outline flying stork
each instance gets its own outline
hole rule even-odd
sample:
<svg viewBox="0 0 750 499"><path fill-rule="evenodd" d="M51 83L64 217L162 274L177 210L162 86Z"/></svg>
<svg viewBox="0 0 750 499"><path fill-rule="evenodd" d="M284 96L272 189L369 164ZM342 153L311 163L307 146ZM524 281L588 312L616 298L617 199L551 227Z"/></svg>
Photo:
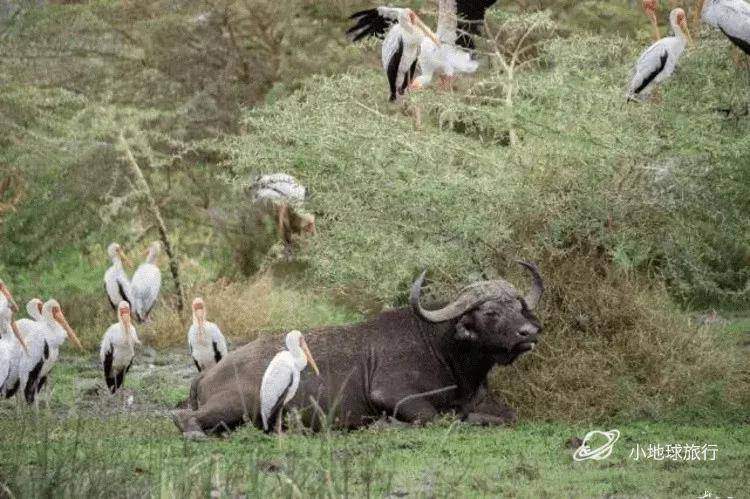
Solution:
<svg viewBox="0 0 750 499"><path fill-rule="evenodd" d="M18 326L28 346L28 355L22 356L19 365L19 371L20 385L27 403L37 403L36 396L43 387L51 370L59 358L59 349L67 337L78 349L84 350L74 331L67 322L60 305L56 300L51 299L44 303L42 311L42 320L38 322L27 319L18 320Z"/></svg>
<svg viewBox="0 0 750 499"><path fill-rule="evenodd" d="M447 86L456 73L474 73L480 64L472 58L472 54L457 44L459 40L457 0L438 0L438 23L436 32L441 44L437 44L428 38L423 38L418 60L419 61L420 75L413 81L412 88L421 88L429 84L435 74L439 76L442 86ZM463 5L468 4L464 0Z"/></svg>
<svg viewBox="0 0 750 499"><path fill-rule="evenodd" d="M673 73L687 43L693 44L687 25L686 16L684 10L676 7L670 14L670 23L674 32L674 36L664 37L646 49L638 59L629 88L628 99L643 99L651 94L655 86L668 79Z"/></svg>
<svg viewBox="0 0 750 499"><path fill-rule="evenodd" d="M414 78L422 39L427 36L439 47L440 42L436 35L431 31L411 9L405 8L395 8L382 6L374 9L362 10L349 17L357 23L347 31L347 35L351 35L354 42L369 36L379 36L388 30L382 45L381 58L383 67L386 72L390 89L389 101L394 102L399 95L403 94Z"/></svg>
<svg viewBox="0 0 750 499"><path fill-rule="evenodd" d="M131 312L129 304L122 300L118 306L118 322L111 325L105 333L102 339L100 349L100 360L102 364L106 384L110 392L114 394L123 384L125 376L131 367L135 354L134 345L140 343L136 330L131 322Z"/></svg>
<svg viewBox="0 0 750 499"><path fill-rule="evenodd" d="M108 247L107 251L112 263L105 273L104 278L105 288L108 298L113 310L116 310L119 303L124 300L132 304L131 291L131 283L123 267L123 262L129 265L131 265L119 243L111 243Z"/></svg>
<svg viewBox="0 0 750 499"><path fill-rule="evenodd" d="M133 300L132 304L134 309L136 319L140 322L144 322L150 319L150 313L158 298L161 285L161 272L156 264L157 259L161 249L161 243L155 240L147 250L145 262L139 266L133 276L131 283L131 293Z"/></svg>
<svg viewBox="0 0 750 499"><path fill-rule="evenodd" d="M193 322L188 331L188 343L191 356L199 372L214 366L226 356L228 351L226 341L222 333L219 328L215 323L205 320L206 308L204 300L200 297L196 297L192 303L193 315Z"/></svg>
<svg viewBox="0 0 750 499"><path fill-rule="evenodd" d="M295 395L299 385L301 372L309 362L316 374L320 377L320 373L301 332L297 330L293 330L286 335L285 342L287 349L276 354L268 366L262 378L260 395L261 407L261 414L264 431L269 434L275 426L277 432L281 433L282 416L283 408Z"/></svg>

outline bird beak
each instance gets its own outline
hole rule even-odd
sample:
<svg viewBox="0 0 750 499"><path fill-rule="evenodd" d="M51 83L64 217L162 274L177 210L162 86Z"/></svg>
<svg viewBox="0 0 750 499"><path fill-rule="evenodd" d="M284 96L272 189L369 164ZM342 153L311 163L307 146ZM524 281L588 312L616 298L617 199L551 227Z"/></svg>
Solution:
<svg viewBox="0 0 750 499"><path fill-rule="evenodd" d="M12 320L11 321L11 328L19 343L22 347L25 353L28 355L28 348L25 341L22 336L18 328L16 321Z"/></svg>
<svg viewBox="0 0 750 499"><path fill-rule="evenodd" d="M303 350L308 361L315 372L317 376L320 376L320 372L316 363L307 345L306 341L302 337L300 344Z"/></svg>
<svg viewBox="0 0 750 499"><path fill-rule="evenodd" d="M79 350L83 351L84 349L73 329L71 328L61 310L57 309L53 314L54 319L63 327L67 334L69 338Z"/></svg>
<svg viewBox="0 0 750 499"><path fill-rule="evenodd" d="M121 259L128 267L132 267L132 263L121 248L117 251Z"/></svg>
<svg viewBox="0 0 750 499"><path fill-rule="evenodd" d="M9 290L8 290L6 286L3 285L0 289L2 293L6 298L9 304L11 309L13 312L17 312L19 310L18 306Z"/></svg>
<svg viewBox="0 0 750 499"><path fill-rule="evenodd" d="M680 22L680 26L687 38L689 47L693 48L695 45L688 27L687 21L688 20L684 19Z"/></svg>
<svg viewBox="0 0 750 499"><path fill-rule="evenodd" d="M428 37L435 43L438 47L441 46L441 42L432 30L427 26L424 23L421 19L415 16L416 17L415 22L416 26Z"/></svg>

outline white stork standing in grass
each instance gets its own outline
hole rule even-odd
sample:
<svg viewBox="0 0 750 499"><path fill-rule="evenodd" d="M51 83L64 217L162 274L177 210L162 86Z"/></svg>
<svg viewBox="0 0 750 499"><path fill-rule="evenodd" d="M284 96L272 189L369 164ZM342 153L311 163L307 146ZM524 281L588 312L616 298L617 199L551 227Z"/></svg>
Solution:
<svg viewBox="0 0 750 499"><path fill-rule="evenodd" d="M286 335L285 342L287 350L277 353L271 361L262 377L260 398L261 402L261 414L264 431L269 434L275 426L279 434L281 432L282 416L283 408L295 395L299 385L301 371L310 363L315 372L319 377L320 373L301 332L297 330L293 330Z"/></svg>
<svg viewBox="0 0 750 499"><path fill-rule="evenodd" d="M665 81L672 75L681 56L687 44L692 42L688 28L684 9L676 8L670 14L670 23L674 32L674 36L665 37L650 46L638 59L630 85L628 93L629 99L637 99L642 100L650 95L655 86Z"/></svg>
<svg viewBox="0 0 750 499"><path fill-rule="evenodd" d="M124 300L132 304L131 291L131 284L123 266L123 261L129 265L129 261L119 243L111 243L108 247L107 251L112 263L105 273L104 278L105 288L108 298L113 310L116 310L119 303Z"/></svg>
<svg viewBox="0 0 750 499"><path fill-rule="evenodd" d="M750 3L743 0L699 0L696 10L696 24L699 24L701 19L708 24L718 29L739 49L750 57Z"/></svg>
<svg viewBox="0 0 750 499"><path fill-rule="evenodd" d="M111 325L104 334L100 348L100 359L103 368L105 380L110 393L114 393L123 386L124 378L132 364L135 354L135 344L141 344L135 328L131 322L131 312L129 304L125 301L121 301L118 307L118 322Z"/></svg>
<svg viewBox="0 0 750 499"><path fill-rule="evenodd" d="M405 8L395 8L382 6L374 9L363 10L355 13L349 18L356 21L355 25L348 30L347 34L352 36L354 42L369 36L379 36L387 31L382 47L381 56L383 67L387 75L390 91L390 102L395 101L399 95L403 95L414 78L418 58L422 41L425 36L430 38L439 47L440 42L436 35L427 27L411 9Z"/></svg>
<svg viewBox="0 0 750 499"><path fill-rule="evenodd" d="M28 356L22 356L19 365L20 386L27 403L37 402L36 396L43 387L59 356L59 348L68 337L78 349L84 350L74 331L67 322L60 305L56 300L51 299L43 304L42 321L23 319L18 322L18 326L28 346Z"/></svg>
<svg viewBox="0 0 750 499"><path fill-rule="evenodd" d="M188 331L188 342L191 356L199 372L214 366L226 356L228 351L226 341L218 326L214 323L205 320L206 312L206 308L204 300L200 297L196 297L192 303L193 315L193 322Z"/></svg>
<svg viewBox="0 0 750 499"><path fill-rule="evenodd" d="M139 266L133 276L131 283L131 292L133 300L132 305L134 309L136 319L141 322L147 322L150 318L150 313L156 303L159 295L161 284L161 272L156 264L159 255L161 250L161 242L155 241L148 248L145 262Z"/></svg>
<svg viewBox="0 0 750 499"><path fill-rule="evenodd" d="M13 317L13 311L10 307L8 301L0 306L0 394L4 394L11 397L17 388L18 378L18 364L22 355L28 350L24 340Z"/></svg>

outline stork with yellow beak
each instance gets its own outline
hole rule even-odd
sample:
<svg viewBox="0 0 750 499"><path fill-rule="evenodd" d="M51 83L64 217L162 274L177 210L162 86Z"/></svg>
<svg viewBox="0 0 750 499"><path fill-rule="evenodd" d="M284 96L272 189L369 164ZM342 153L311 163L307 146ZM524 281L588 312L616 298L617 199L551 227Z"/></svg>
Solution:
<svg viewBox="0 0 750 499"><path fill-rule="evenodd" d="M382 47L381 58L383 67L387 75L390 91L390 102L396 101L397 97L404 94L414 78L422 41L426 36L438 47L442 44L438 38L410 8L395 8L382 6L374 9L365 10L354 13L350 18L357 23L346 32L355 42L370 36L380 36L386 32Z"/></svg>
<svg viewBox="0 0 750 499"><path fill-rule="evenodd" d="M632 100L642 100L650 96L655 87L666 80L672 75L681 56L687 44L693 45L687 24L686 15L682 8L675 8L670 14L670 23L674 32L674 36L665 37L654 43L642 53L636 64L629 88L628 98Z"/></svg>
<svg viewBox="0 0 750 499"><path fill-rule="evenodd" d="M58 302L51 298L42 306L42 321L34 321L26 319L19 321L18 326L28 346L28 356L22 356L19 366L20 385L27 403L36 402L36 396L46 383L49 374L59 358L59 349L67 337L80 350L84 350L74 331L68 323Z"/></svg>
<svg viewBox="0 0 750 499"><path fill-rule="evenodd" d="M269 434L275 426L277 433L281 433L283 407L295 396L300 382L301 373L309 362L316 374L320 376L319 370L301 332L297 330L293 330L286 335L285 342L287 349L276 354L268 366L262 378L260 394L261 408L261 415L264 431Z"/></svg>
<svg viewBox="0 0 750 499"><path fill-rule="evenodd" d="M196 297L192 303L193 315L193 322L188 332L188 343L191 356L199 372L210 368L220 362L222 358L226 356L228 351L226 341L219 327L214 323L206 320L206 306L204 300L200 297Z"/></svg>
<svg viewBox="0 0 750 499"><path fill-rule="evenodd" d="M104 334L100 347L100 359L104 373L105 381L110 392L114 394L123 384L125 376L131 367L135 354L134 345L141 344L131 320L131 312L129 304L125 301L121 301L118 306L118 322L111 325Z"/></svg>
<svg viewBox="0 0 750 499"><path fill-rule="evenodd" d="M118 304L122 301L126 301L132 306L131 282L123 267L123 262L130 266L131 264L119 243L111 243L108 247L107 251L112 263L104 275L105 290L113 310L117 310Z"/></svg>

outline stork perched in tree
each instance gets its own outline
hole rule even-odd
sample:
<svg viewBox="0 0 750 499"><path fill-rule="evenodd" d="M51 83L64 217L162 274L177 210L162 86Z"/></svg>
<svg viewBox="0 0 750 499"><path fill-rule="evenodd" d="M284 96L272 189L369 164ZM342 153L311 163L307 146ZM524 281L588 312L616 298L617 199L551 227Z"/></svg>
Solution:
<svg viewBox="0 0 750 499"><path fill-rule="evenodd" d="M112 263L105 273L104 278L105 288L108 298L113 310L117 310L118 304L123 300L132 305L131 290L131 283L123 267L123 262L130 264L120 244L116 243L111 243L108 247L107 251Z"/></svg>
<svg viewBox="0 0 750 499"><path fill-rule="evenodd" d="M293 398L299 385L301 371L310 363L315 372L319 377L320 373L301 332L297 330L293 330L286 335L285 342L287 349L276 354L268 366L262 378L260 398L261 404L261 416L265 433L271 432L275 426L278 433L282 432L281 428L283 407Z"/></svg>
<svg viewBox="0 0 750 499"><path fill-rule="evenodd" d="M418 58L423 37L429 37L435 45L440 46L440 42L436 35L432 32L412 10L407 8L395 8L382 6L374 9L363 10L355 13L349 18L356 21L355 25L348 30L347 34L352 36L354 42L369 36L380 36L387 31L382 45L381 58L383 67L386 72L389 84L390 94L389 100L393 102L406 91L414 78Z"/></svg>
<svg viewBox="0 0 750 499"><path fill-rule="evenodd" d="M651 94L655 86L665 81L672 75L679 60L687 44L692 42L688 28L684 9L676 8L670 14L670 23L674 32L674 36L664 37L643 52L637 62L629 88L628 99L643 99Z"/></svg>
<svg viewBox="0 0 750 499"><path fill-rule="evenodd" d="M226 341L220 329L215 323L205 320L206 312L206 308L204 300L200 297L196 297L192 303L193 315L193 322L188 331L188 343L191 356L199 372L214 366L226 356L228 351Z"/></svg>
<svg viewBox="0 0 750 499"><path fill-rule="evenodd" d="M74 331L67 322L60 305L56 300L51 299L43 304L41 321L23 319L18 322L18 327L27 343L29 355L22 356L19 366L20 387L28 403L36 402L36 396L43 387L59 356L59 348L68 337L78 349L84 350Z"/></svg>
<svg viewBox="0 0 750 499"><path fill-rule="evenodd" d="M161 272L156 264L158 256L161 250L161 242L155 241L147 249L145 262L139 266L133 276L131 283L131 291L133 300L132 305L134 309L136 319L141 322L147 321L159 295L161 284Z"/></svg>
<svg viewBox="0 0 750 499"><path fill-rule="evenodd" d="M100 349L100 359L103 368L105 380L110 393L114 393L122 386L124 379L132 364L135 354L135 344L141 344L135 328L131 322L131 312L129 304L125 301L121 301L118 307L118 322L111 325L105 333L102 339Z"/></svg>

